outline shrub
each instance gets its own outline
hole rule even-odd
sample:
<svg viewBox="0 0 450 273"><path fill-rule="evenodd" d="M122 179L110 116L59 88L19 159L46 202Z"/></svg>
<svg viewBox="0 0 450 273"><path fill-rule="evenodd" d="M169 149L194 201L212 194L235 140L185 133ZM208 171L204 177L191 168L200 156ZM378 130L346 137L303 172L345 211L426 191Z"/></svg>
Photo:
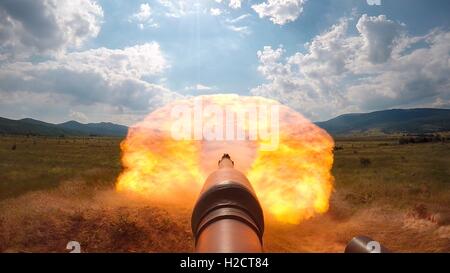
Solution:
<svg viewBox="0 0 450 273"><path fill-rule="evenodd" d="M345 148L342 146L335 146L334 149L334 151L342 150Z"/></svg>
<svg viewBox="0 0 450 273"><path fill-rule="evenodd" d="M371 164L371 160L368 158L360 158L360 163L362 167L367 167Z"/></svg>

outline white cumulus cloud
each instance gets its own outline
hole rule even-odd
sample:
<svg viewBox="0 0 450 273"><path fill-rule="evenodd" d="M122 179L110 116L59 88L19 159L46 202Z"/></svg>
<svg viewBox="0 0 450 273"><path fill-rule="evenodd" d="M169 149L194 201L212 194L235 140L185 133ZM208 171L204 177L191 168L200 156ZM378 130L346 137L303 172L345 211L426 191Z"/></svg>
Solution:
<svg viewBox="0 0 450 273"><path fill-rule="evenodd" d="M222 14L222 10L218 8L211 8L210 10L210 14L214 16L218 16Z"/></svg>
<svg viewBox="0 0 450 273"><path fill-rule="evenodd" d="M321 120L347 112L364 111L398 107L432 106L437 105L450 105L450 32L440 31L433 31L422 37L406 35L403 24L393 22L384 16L372 17L363 15L356 24L351 20L343 19L327 31L313 38L306 46L306 52L299 52L287 57L283 48L266 47L257 53L260 63L258 69L268 82L250 90L252 94L275 98L302 112L314 120ZM348 29L352 26L358 31L358 35L350 35Z"/></svg>
<svg viewBox="0 0 450 273"><path fill-rule="evenodd" d="M198 84L191 86L189 86L185 87L185 90L193 90L206 91L215 89L213 87L198 83Z"/></svg>
<svg viewBox="0 0 450 273"><path fill-rule="evenodd" d="M89 39L97 36L100 30L103 17L103 11L100 5L94 0L45 0L39 1L17 0L2 0L0 3L0 59L11 58L25 58L35 54L58 54L65 51L69 48L79 48Z"/></svg>
<svg viewBox="0 0 450 273"><path fill-rule="evenodd" d="M268 1L258 4L252 5L252 9L258 14L260 18L268 17L274 24L283 25L289 22L295 21L299 17L303 11L303 7L306 1L307 0L266 0Z"/></svg>
<svg viewBox="0 0 450 273"><path fill-rule="evenodd" d="M71 110L69 116L71 118L74 120L78 121L82 123L86 123L88 120L87 116L84 113Z"/></svg>
<svg viewBox="0 0 450 273"><path fill-rule="evenodd" d="M148 3L144 3L140 5L139 11L138 11L131 16L131 20L129 21L136 21L138 24L139 29L143 29L148 26L149 27L158 27L158 24L154 22L153 18L152 17L152 10L149 4Z"/></svg>
<svg viewBox="0 0 450 273"><path fill-rule="evenodd" d="M229 7L233 9L237 9L241 8L241 0L230 0L229 3Z"/></svg>
<svg viewBox="0 0 450 273"><path fill-rule="evenodd" d="M390 57L394 44L394 40L399 37L402 29L402 25L387 19L385 15L381 15L377 17L371 17L364 14L359 20L356 27L364 38L364 44L365 48L368 52L368 57L371 62L376 63L383 63Z"/></svg>
<svg viewBox="0 0 450 273"><path fill-rule="evenodd" d="M119 107L122 112L145 114L153 108L163 104L178 96L177 94L158 84L157 80L169 66L158 44L154 42L120 49L99 48L78 52L67 53L54 59L37 63L25 62L3 63L0 67L0 95L6 99L8 104L12 103L15 96L20 93L24 99L31 95L37 97L40 101L55 98L61 104L66 104L75 107L86 107L93 106L90 110L95 112L99 105L113 109ZM83 112L90 117L89 113Z"/></svg>

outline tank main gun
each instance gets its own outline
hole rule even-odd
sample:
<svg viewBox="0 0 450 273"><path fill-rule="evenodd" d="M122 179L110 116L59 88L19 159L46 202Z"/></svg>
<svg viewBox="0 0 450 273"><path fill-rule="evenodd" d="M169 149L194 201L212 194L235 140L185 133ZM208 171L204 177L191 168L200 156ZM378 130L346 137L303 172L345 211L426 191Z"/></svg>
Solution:
<svg viewBox="0 0 450 273"><path fill-rule="evenodd" d="M201 191L200 196L194 208L191 221L192 231L194 235L196 252L205 253L212 252L216 253L263 252L263 246L264 220L262 209L254 191L246 176L234 168L234 163L228 154L224 154L218 162L218 169L209 175Z"/></svg>

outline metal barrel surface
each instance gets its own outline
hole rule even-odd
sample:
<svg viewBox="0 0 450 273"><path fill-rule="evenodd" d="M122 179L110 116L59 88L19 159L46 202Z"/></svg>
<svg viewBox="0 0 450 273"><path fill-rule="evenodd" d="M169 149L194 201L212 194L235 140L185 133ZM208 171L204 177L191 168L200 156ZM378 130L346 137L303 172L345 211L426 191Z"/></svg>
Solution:
<svg viewBox="0 0 450 273"><path fill-rule="evenodd" d="M202 253L235 253L248 252L255 253L263 251L263 244L264 222L263 212L255 193L250 183L244 174L234 169L234 163L227 153L218 161L218 169L207 178L193 211L192 216L191 223L195 241L195 251Z"/></svg>
<svg viewBox="0 0 450 273"><path fill-rule="evenodd" d="M357 236L352 239L347 245L345 249L345 253L390 253L391 251L382 245L378 242L369 237L365 236Z"/></svg>

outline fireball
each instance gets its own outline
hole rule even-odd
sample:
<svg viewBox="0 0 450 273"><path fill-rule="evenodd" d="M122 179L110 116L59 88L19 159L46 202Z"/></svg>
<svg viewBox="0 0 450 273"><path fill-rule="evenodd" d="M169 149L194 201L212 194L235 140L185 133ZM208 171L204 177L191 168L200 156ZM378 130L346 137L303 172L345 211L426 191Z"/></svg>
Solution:
<svg viewBox="0 0 450 273"><path fill-rule="evenodd" d="M123 171L118 177L116 187L117 191L143 197L152 202L168 203L190 207L192 206L208 174L217 169L217 161L223 153L229 153L235 162L235 167L246 174L254 187L265 213L282 222L295 224L327 211L333 187L333 177L331 173L334 142L327 132L318 127L295 111L275 101L260 97L249 97L234 95L209 95L176 101L158 109L150 114L142 121L131 127L125 140L121 143Z"/></svg>

